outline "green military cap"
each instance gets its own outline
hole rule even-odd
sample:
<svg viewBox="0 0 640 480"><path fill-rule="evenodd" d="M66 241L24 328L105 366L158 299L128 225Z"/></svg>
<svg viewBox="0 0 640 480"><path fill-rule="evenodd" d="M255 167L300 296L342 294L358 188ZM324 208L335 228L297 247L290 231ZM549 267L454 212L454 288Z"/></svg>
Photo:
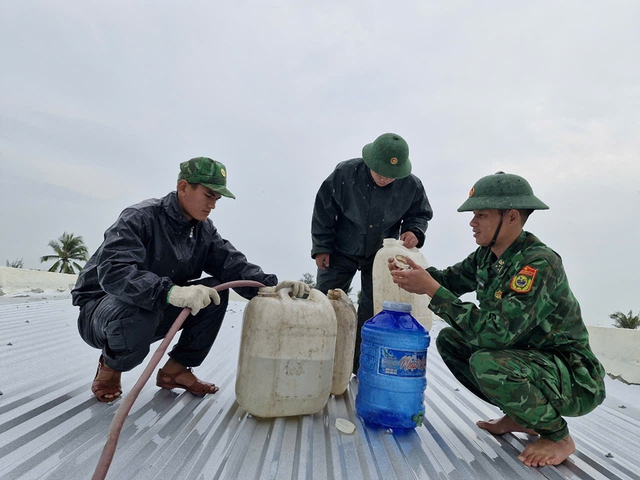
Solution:
<svg viewBox="0 0 640 480"><path fill-rule="evenodd" d="M550 208L535 196L529 183L524 178L514 174L507 174L503 172L498 172L495 174L486 176L477 181L471 189L469 194L469 198L458 208L459 212L478 210L496 209L503 210L513 209L536 210L542 210Z"/></svg>
<svg viewBox="0 0 640 480"><path fill-rule="evenodd" d="M409 148L407 142L399 135L392 133L386 133L379 136L375 141L364 146L362 152L364 162L371 170L380 175L389 178L398 179L406 177L411 173L412 166L409 157Z"/></svg>
<svg viewBox="0 0 640 480"><path fill-rule="evenodd" d="M178 177L178 181L183 179L190 183L200 184L207 188L224 196L235 199L235 196L226 188L227 176L226 168L223 164L208 157L196 157L180 164L180 173Z"/></svg>

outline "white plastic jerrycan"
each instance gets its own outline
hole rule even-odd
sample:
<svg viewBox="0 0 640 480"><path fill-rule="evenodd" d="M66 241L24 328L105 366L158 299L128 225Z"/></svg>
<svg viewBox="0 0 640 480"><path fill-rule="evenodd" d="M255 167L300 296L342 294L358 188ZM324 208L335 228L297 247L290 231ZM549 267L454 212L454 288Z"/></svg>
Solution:
<svg viewBox="0 0 640 480"><path fill-rule="evenodd" d="M242 332L236 382L236 398L239 404L252 415L265 418L313 414L323 409L328 400L332 383L334 355L337 329L336 316L330 302L322 292L312 289L307 299L294 298L290 296L291 289L284 288L277 292L265 289L250 301L244 312Z"/></svg>
<svg viewBox="0 0 640 480"><path fill-rule="evenodd" d="M353 368L357 323L357 316L355 308L352 301L342 289L329 289L327 296L335 312L337 321L337 333L333 372L332 384L330 392L333 395L342 395L346 390L350 381Z"/></svg>
<svg viewBox="0 0 640 480"><path fill-rule="evenodd" d="M403 257L411 258L415 263L424 268L430 266L418 248L407 249L404 245L402 240L391 238L385 238L381 249L376 253L372 270L373 284L374 316L382 310L382 303L386 301L412 304L412 314L426 330L431 330L433 315L428 306L431 300L429 296L422 294L411 294L394 283L388 267L388 258L399 256L397 261L402 262Z"/></svg>

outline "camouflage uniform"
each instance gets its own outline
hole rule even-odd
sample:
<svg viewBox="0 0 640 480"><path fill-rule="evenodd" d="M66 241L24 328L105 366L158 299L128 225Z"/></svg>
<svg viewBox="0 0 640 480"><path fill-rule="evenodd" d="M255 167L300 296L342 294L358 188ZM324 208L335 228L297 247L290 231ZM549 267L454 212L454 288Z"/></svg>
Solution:
<svg viewBox="0 0 640 480"><path fill-rule="evenodd" d="M489 247L480 247L463 261L444 270L429 268L429 273L441 284L429 307L452 327L441 330L437 339L437 347L443 359L457 379L480 398L499 407L507 415L526 428L533 429L543 437L557 442L568 434L567 423L561 416L581 416L591 411L605 399L604 370L589 346L588 333L582 319L579 304L570 289L560 256L529 232L523 232L498 259ZM476 291L479 306L459 299L462 294Z"/></svg>

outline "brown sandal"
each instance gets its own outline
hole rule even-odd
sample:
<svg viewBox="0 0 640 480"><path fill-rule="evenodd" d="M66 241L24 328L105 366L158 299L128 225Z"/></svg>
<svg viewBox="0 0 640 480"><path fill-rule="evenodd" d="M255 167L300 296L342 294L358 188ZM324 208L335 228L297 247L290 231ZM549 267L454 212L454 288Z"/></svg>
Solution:
<svg viewBox="0 0 640 480"><path fill-rule="evenodd" d="M199 380L193 373L191 367L185 367L184 369L172 374L165 373L162 369L159 369L156 380L156 386L167 389L179 388L183 389L196 396L203 396L216 393L219 389L216 385ZM183 375L186 377L179 382L176 378Z"/></svg>
<svg viewBox="0 0 640 480"><path fill-rule="evenodd" d="M100 402L107 403L117 400L122 395L121 380L121 372L112 369L105 365L103 356L101 355L99 360L99 364L97 370L91 389L93 393Z"/></svg>

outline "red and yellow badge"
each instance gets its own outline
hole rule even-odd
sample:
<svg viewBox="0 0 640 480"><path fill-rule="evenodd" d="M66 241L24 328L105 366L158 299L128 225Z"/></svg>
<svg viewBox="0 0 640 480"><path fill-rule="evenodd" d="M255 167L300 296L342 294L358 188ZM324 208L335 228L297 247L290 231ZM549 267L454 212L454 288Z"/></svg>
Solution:
<svg viewBox="0 0 640 480"><path fill-rule="evenodd" d="M535 278L537 274L537 269L528 266L523 267L518 274L514 276L511 282L510 287L512 290L518 293L525 293L530 292L533 286Z"/></svg>
<svg viewBox="0 0 640 480"><path fill-rule="evenodd" d="M472 187L469 193L469 197L472 197L474 195L475 191L476 190Z"/></svg>
<svg viewBox="0 0 640 480"><path fill-rule="evenodd" d="M398 159L395 157L394 157L390 159L390 163L393 165L396 165L398 163Z"/></svg>
<svg viewBox="0 0 640 480"><path fill-rule="evenodd" d="M497 299L502 299L503 292L501 290L497 290L494 294L494 297Z"/></svg>

